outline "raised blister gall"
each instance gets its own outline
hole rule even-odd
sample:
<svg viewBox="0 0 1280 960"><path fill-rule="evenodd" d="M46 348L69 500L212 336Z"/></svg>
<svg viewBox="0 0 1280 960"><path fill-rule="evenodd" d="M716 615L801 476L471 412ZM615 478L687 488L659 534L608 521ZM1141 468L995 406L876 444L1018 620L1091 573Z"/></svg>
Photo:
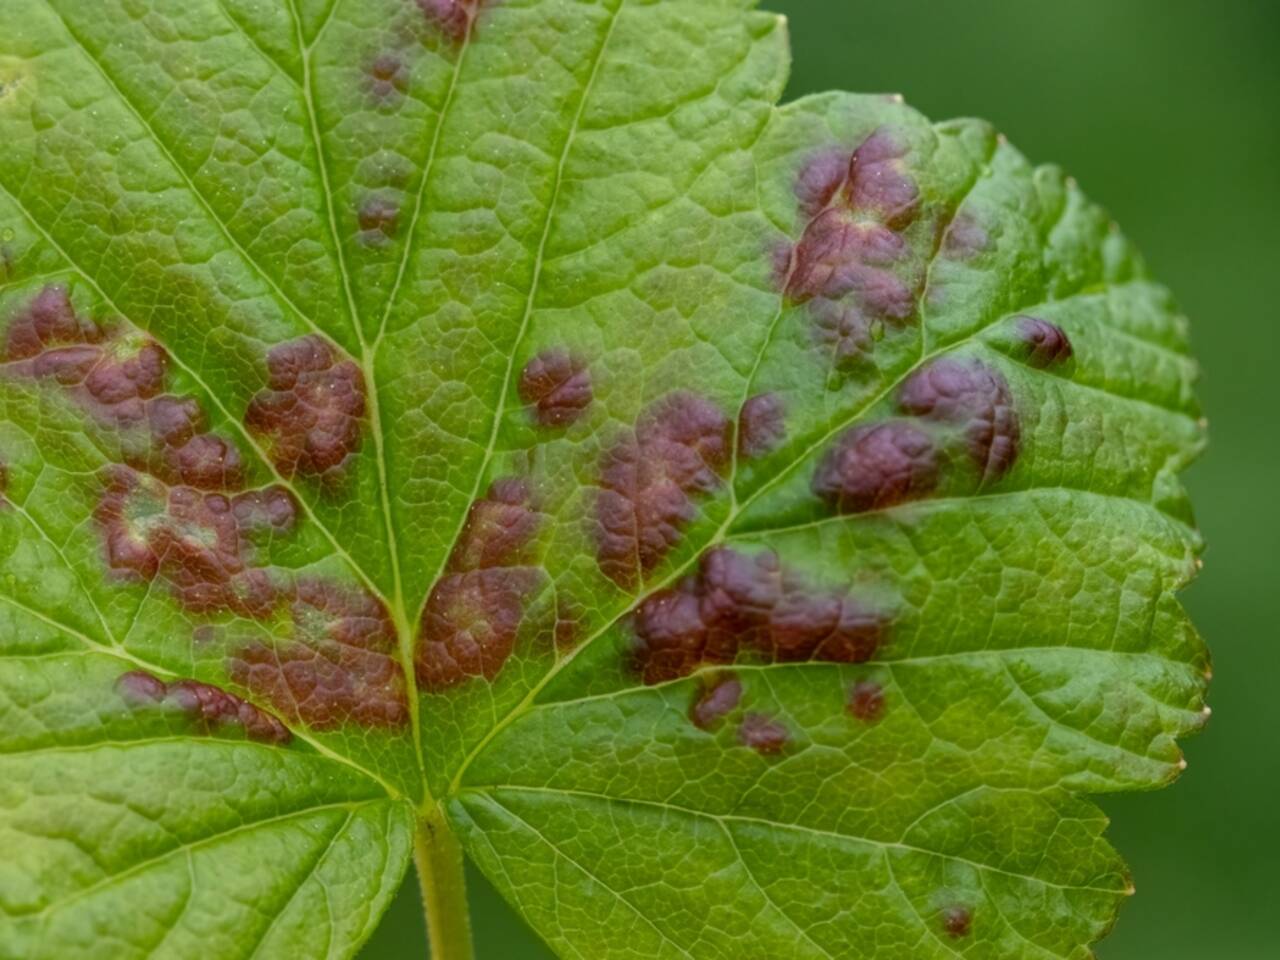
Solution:
<svg viewBox="0 0 1280 960"><path fill-rule="evenodd" d="M919 213L919 190L915 182L905 171L903 162L908 152L901 140L889 129L882 127L871 134L854 152L850 162L848 192L853 208L872 212L892 229L901 230L914 221Z"/></svg>
<svg viewBox="0 0 1280 960"><path fill-rule="evenodd" d="M541 352L524 365L518 384L518 390L521 400L530 410L534 420L539 426L551 428L564 428L577 421L589 407L593 399L593 389L590 373L583 361L561 348L552 348Z"/></svg>
<svg viewBox="0 0 1280 960"><path fill-rule="evenodd" d="M936 489L939 477L939 462L933 439L915 426L900 420L857 427L841 435L819 464L812 481L813 492L839 513L856 513L886 508L928 496Z"/></svg>
<svg viewBox="0 0 1280 960"><path fill-rule="evenodd" d="M159 444L170 449L179 449L206 429L203 414L197 401L191 397L164 395L155 398L148 406L148 420L152 435Z"/></svg>
<svg viewBox="0 0 1280 960"><path fill-rule="evenodd" d="M144 671L128 671L117 679L116 688L122 699L131 707L137 709L153 708L172 709L185 715L201 734L209 734L238 729L249 739L267 743L284 744L291 740L291 733L277 718L236 696L216 686L187 679L166 682Z"/></svg>
<svg viewBox="0 0 1280 960"><path fill-rule="evenodd" d="M596 499L594 533L600 567L604 574L624 589L634 586L664 558L679 541L684 527L697 516L696 496L717 490L731 457L733 424L711 401L690 392L676 392L661 399L644 411L635 430L606 450L601 465L600 490Z"/></svg>
<svg viewBox="0 0 1280 960"><path fill-rule="evenodd" d="M366 198L359 206L357 219L360 230L359 239L364 245L374 247L383 246L396 236L399 225L400 209L397 203L384 196L374 195Z"/></svg>
<svg viewBox="0 0 1280 960"><path fill-rule="evenodd" d="M78 315L70 298L69 291L64 285L55 284L44 287L21 312L14 317L8 328L5 347L5 360L10 361L32 358L49 348L58 345L99 343L104 333L97 324Z"/></svg>
<svg viewBox="0 0 1280 960"><path fill-rule="evenodd" d="M545 581L545 575L537 566L531 548L544 518L535 508L528 482L514 477L495 480L485 497L473 503L460 536L449 557L445 575L433 587L423 612L415 655L415 671L420 684L425 691L439 691L473 677L494 678L512 654L526 615L529 601Z"/></svg>
<svg viewBox="0 0 1280 960"><path fill-rule="evenodd" d="M962 427L967 452L985 480L998 480L1012 467L1018 455L1020 440L1020 425L1007 381L999 371L978 359L946 357L935 361L910 376L899 392L898 405L903 412L937 422Z"/></svg>
<svg viewBox="0 0 1280 960"><path fill-rule="evenodd" d="M739 725L738 738L741 744L764 756L773 756L782 753L790 741L790 733L785 725L765 714L752 712L745 715Z"/></svg>
<svg viewBox="0 0 1280 960"><path fill-rule="evenodd" d="M428 22L453 42L460 43L467 38L481 9L489 4L492 0L412 0L426 17Z"/></svg>
<svg viewBox="0 0 1280 960"><path fill-rule="evenodd" d="M237 489L243 482L242 467L239 450L223 438L214 434L205 433L196 435L179 447L166 449L164 462L170 477L183 484L205 490Z"/></svg>
<svg viewBox="0 0 1280 960"><path fill-rule="evenodd" d="M285 717L318 730L331 729L348 722L371 728L401 728L409 722L404 676L397 658L397 636L390 615L381 601L361 591L344 589L323 580L304 578L278 592L279 599L287 604L293 636L270 643L254 642L236 651L227 662L232 679L272 705Z"/></svg>
<svg viewBox="0 0 1280 960"><path fill-rule="evenodd" d="M459 572L489 568L519 566L530 562L528 550L541 525L542 515L534 508L532 495L528 483L523 478L509 477L496 480L490 487L487 495L472 504L461 534L450 556L448 567L450 571Z"/></svg>
<svg viewBox="0 0 1280 960"><path fill-rule="evenodd" d="M742 660L770 662L862 662L873 656L885 632L884 619L844 592L813 589L796 576L785 574L776 555L767 551L752 556L727 548L716 548L703 556L697 573L670 589L659 591L642 602L631 618L636 643L630 653L633 668L646 684L658 683L684 676L707 664L729 665Z"/></svg>
<svg viewBox="0 0 1280 960"><path fill-rule="evenodd" d="M150 580L161 574L183 604L197 613L228 609L255 615L260 611L243 609L241 598L257 597L260 591L247 589L250 575L243 553L238 525L225 496L204 493L189 487L170 487L155 478L121 466L109 472L106 487L94 515L103 534L109 566L116 572Z"/></svg>
<svg viewBox="0 0 1280 960"><path fill-rule="evenodd" d="M530 598L542 583L543 574L529 567L499 567L446 575L432 590L423 614L420 639L415 660L418 680L424 691L436 692L473 677L495 678L513 652Z"/></svg>
<svg viewBox="0 0 1280 960"><path fill-rule="evenodd" d="M245 413L246 426L264 439L273 462L288 477L299 475L327 478L338 476L360 444L365 405L365 386L361 370L352 360L340 358L335 347L319 336L310 335L272 347L267 356L268 386L254 396Z"/></svg>
<svg viewBox="0 0 1280 960"><path fill-rule="evenodd" d="M815 342L829 354L838 370L850 370L870 355L883 328L900 327L915 317L921 280L918 269L908 267L912 252L905 233L920 214L920 190L905 166L908 151L896 133L881 127L850 153L831 148L815 154L799 169L794 187L800 211L807 219L799 240L774 252L775 280L791 302L804 305L812 319Z"/></svg>
<svg viewBox="0 0 1280 960"><path fill-rule="evenodd" d="M102 345L102 357L86 375L84 385L90 396L105 409L118 411L110 419L120 421L136 419L132 410L141 407L141 402L156 396L163 388L168 364L168 355L160 346L144 335L113 337Z"/></svg>
<svg viewBox="0 0 1280 960"><path fill-rule="evenodd" d="M873 681L865 680L857 682L850 690L848 700L848 708L851 715L865 723L873 723L879 720L884 712L886 703L884 691L880 684Z"/></svg>
<svg viewBox="0 0 1280 960"><path fill-rule="evenodd" d="M811 219L821 213L832 201L838 191L846 185L851 159L847 150L832 148L813 155L802 165L796 179L794 188L801 212Z"/></svg>
<svg viewBox="0 0 1280 960"><path fill-rule="evenodd" d="M777 394L765 393L750 397L743 405L739 415L738 432L738 453L745 458L757 458L765 456L781 445L786 437L785 404Z"/></svg>
<svg viewBox="0 0 1280 960"><path fill-rule="evenodd" d="M702 687L690 710L690 716L694 724L702 730L712 730L733 710L737 707L742 695L742 684L736 677L727 674L716 677Z"/></svg>
<svg viewBox="0 0 1280 960"><path fill-rule="evenodd" d="M953 939L962 939L968 936L971 931L972 923L972 914L968 909L962 906L953 906L944 910L942 916L942 923L944 931Z"/></svg>
<svg viewBox="0 0 1280 960"><path fill-rule="evenodd" d="M1029 365L1041 369L1047 369L1067 363L1073 356L1074 351L1069 338L1062 328L1051 322L1034 316L1022 315L1015 318L1015 329L1017 337L1024 351L1025 360Z"/></svg>
<svg viewBox="0 0 1280 960"><path fill-rule="evenodd" d="M369 61L366 71L370 93L380 103L394 102L407 92L410 80L410 70L408 65L397 53L385 52L374 57Z"/></svg>
<svg viewBox="0 0 1280 960"><path fill-rule="evenodd" d="M806 302L815 298L835 300L854 292L870 313L896 320L906 320L914 310L913 293L897 276L879 268L891 266L905 256L908 248L900 235L880 224L852 220L837 210L827 210L810 223L789 264L790 273L786 283L786 293L797 302Z"/></svg>
<svg viewBox="0 0 1280 960"><path fill-rule="evenodd" d="M145 423L149 404L164 388L169 360L166 351L148 337L118 327L109 331L92 319L78 317L64 287L45 287L10 324L4 357L13 372L52 382L66 389L71 397L102 426L130 430Z"/></svg>
<svg viewBox="0 0 1280 960"><path fill-rule="evenodd" d="M263 489L248 491L233 497L231 503L233 512L242 532L246 533L261 532L283 535L292 531L297 521L299 508L293 494L282 486L275 485Z"/></svg>

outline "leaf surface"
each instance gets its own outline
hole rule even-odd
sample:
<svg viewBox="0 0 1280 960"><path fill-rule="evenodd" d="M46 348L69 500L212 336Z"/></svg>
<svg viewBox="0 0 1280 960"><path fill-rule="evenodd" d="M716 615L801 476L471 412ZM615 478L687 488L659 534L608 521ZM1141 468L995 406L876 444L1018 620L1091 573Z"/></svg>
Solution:
<svg viewBox="0 0 1280 960"><path fill-rule="evenodd" d="M61 957L111 944L112 956L351 956L403 877L419 820L441 810L468 854L564 957L1087 957L1131 887L1088 794L1153 788L1183 767L1175 739L1203 725L1208 656L1174 595L1194 574L1200 544L1178 474L1204 443L1184 318L1107 216L1054 167L1033 167L985 122L931 123L893 97L828 94L778 106L788 65L784 23L745 0L19 0L0 9L0 558L0 935L0 956Z"/></svg>

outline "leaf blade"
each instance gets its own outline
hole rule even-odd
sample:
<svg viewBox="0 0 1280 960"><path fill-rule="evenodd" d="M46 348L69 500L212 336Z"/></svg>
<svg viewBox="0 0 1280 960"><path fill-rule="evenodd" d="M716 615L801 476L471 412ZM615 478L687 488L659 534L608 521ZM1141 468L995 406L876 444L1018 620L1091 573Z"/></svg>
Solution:
<svg viewBox="0 0 1280 960"><path fill-rule="evenodd" d="M903 955L1086 956L1128 888L1095 809L1076 794L1162 785L1182 769L1175 740L1203 725L1208 656L1173 594L1193 576L1200 543L1178 473L1204 444L1185 320L1108 217L1055 168L1035 168L981 121L932 124L894 98L825 94L776 108L787 67L783 24L745 0L294 1L110 4L92 14L62 0L30 0L0 35L0 128L13 147L0 158L0 314L6 322L0 523L7 561L0 688L50 670L118 713L130 683L141 684L168 727L128 750L262 751L237 735L291 737L280 763L328 765L372 790L367 812L304 809L279 844L271 920L223 922L227 952L346 955L355 949L404 864L394 849L438 799L488 874L565 955L727 956L751 945L769 956ZM152 950L177 956L217 866L186 856L173 870ZM192 452L223 450L218 481L169 461L159 420L181 406ZM75 367L88 357L107 380L150 350L161 373L123 407ZM113 748L111 739L54 752L14 745L19 784ZM354 926L312 925L349 867L374 905ZM862 940L884 915L895 921L870 948ZM67 806L63 827L74 832L87 814Z"/></svg>

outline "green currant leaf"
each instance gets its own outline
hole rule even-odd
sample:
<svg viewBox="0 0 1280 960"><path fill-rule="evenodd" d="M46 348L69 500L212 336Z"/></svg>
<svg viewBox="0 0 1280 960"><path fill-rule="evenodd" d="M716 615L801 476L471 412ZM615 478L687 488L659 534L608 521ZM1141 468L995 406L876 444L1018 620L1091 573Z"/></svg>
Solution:
<svg viewBox="0 0 1280 960"><path fill-rule="evenodd" d="M0 841L0 957L351 957L381 916L417 845L440 959L467 955L457 878L432 869L454 838L560 956L603 958L1087 958L1132 887L1088 794L1159 787L1184 767L1175 739L1204 724L1208 655L1174 595L1194 575L1200 543L1178 474L1204 444L1184 317L1105 214L1055 168L1035 168L982 121L929 122L894 97L829 94L778 106L788 65L784 22L743 0L11 0L0 6Z"/></svg>

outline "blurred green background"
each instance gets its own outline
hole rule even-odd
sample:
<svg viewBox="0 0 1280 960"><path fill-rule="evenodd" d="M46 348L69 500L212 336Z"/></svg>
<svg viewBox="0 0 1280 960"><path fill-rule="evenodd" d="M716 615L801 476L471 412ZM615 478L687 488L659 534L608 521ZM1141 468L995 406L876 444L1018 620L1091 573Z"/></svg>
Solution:
<svg viewBox="0 0 1280 960"><path fill-rule="evenodd" d="M1111 838L1132 864L1139 892L1100 951L1101 960L1273 960L1280 955L1275 896L1280 890L1280 698L1275 691L1280 668L1280 445L1280 318L1266 290L1280 279L1280 3L1275 0L813 0L764 0L763 5L790 17L795 63L789 97L831 88L900 93L933 119L975 114L989 118L1034 161L1055 161L1074 174L1092 197L1107 206L1145 252L1155 274L1173 287L1194 324L1213 442L1189 480L1209 546L1206 571L1185 598L1215 654L1214 717L1207 733L1186 745L1190 769L1174 788L1155 794L1104 800L1113 821ZM472 894L479 960L539 960L550 956L478 876L472 877ZM412 875L361 960L421 958L426 940Z"/></svg>

